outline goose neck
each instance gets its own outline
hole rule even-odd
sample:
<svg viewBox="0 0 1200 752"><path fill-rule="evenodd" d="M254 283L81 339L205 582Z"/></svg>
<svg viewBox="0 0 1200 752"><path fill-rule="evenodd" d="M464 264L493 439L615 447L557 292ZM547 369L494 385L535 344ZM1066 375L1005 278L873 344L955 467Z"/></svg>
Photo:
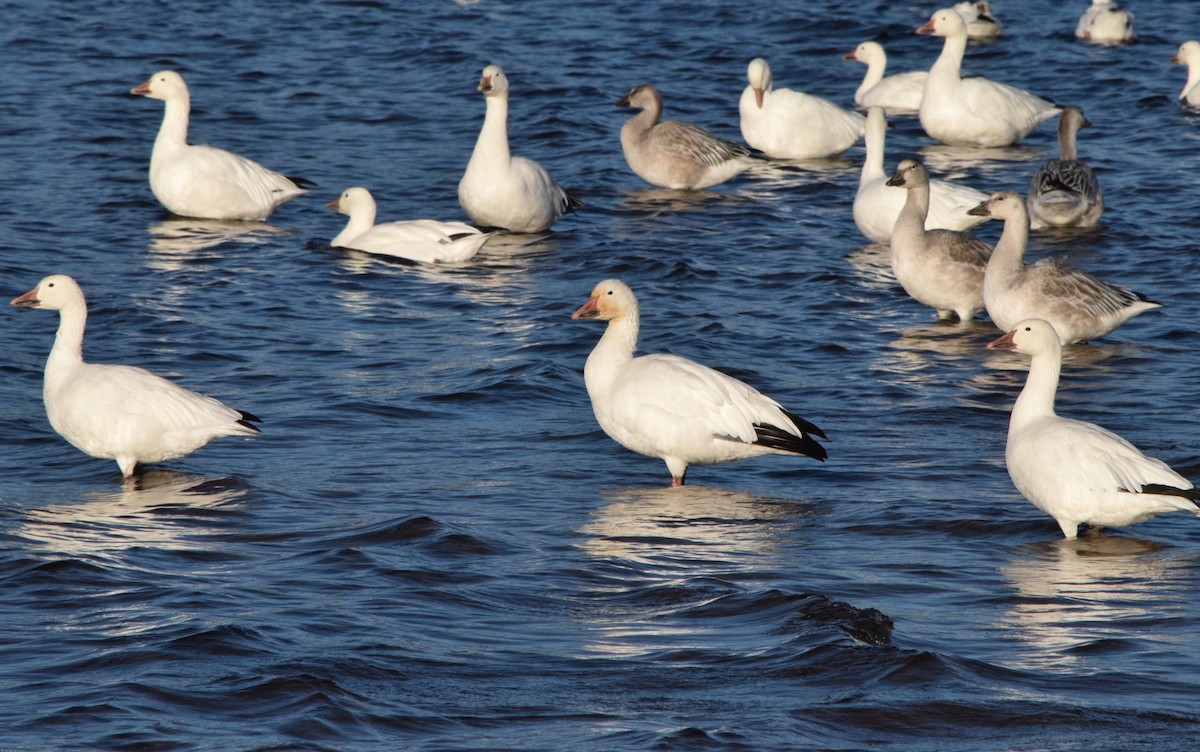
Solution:
<svg viewBox="0 0 1200 752"><path fill-rule="evenodd" d="M967 36L965 30L961 33L945 37L943 49L939 56L930 70L930 76L938 78L943 76L957 78L961 77L961 65L964 57L967 44Z"/></svg>
<svg viewBox="0 0 1200 752"><path fill-rule="evenodd" d="M165 101L164 116L155 144L162 144L183 145L187 143L190 112L190 100L186 94Z"/></svg>
<svg viewBox="0 0 1200 752"><path fill-rule="evenodd" d="M67 371L83 362L82 346L87 314L86 305L81 302L77 304L72 304L60 310L60 319L56 337L48 358L45 371L46 387L49 391L54 385Z"/></svg>
<svg viewBox="0 0 1200 752"><path fill-rule="evenodd" d="M639 326L638 311L634 310L631 316L629 312L610 320L602 337L588 358L585 367L585 382L590 393L605 392L617 377L621 369L631 361L636 348Z"/></svg>
<svg viewBox="0 0 1200 752"><path fill-rule="evenodd" d="M1032 422L1055 415L1054 404L1061 371L1061 345L1052 351L1035 354L1032 359L1026 383L1013 408L1010 423L1010 434L1018 431Z"/></svg>
<svg viewBox="0 0 1200 752"><path fill-rule="evenodd" d="M485 97L486 107L484 122L475 147L475 154L499 161L506 162L511 158L507 133L508 101L506 97L500 96Z"/></svg>
<svg viewBox="0 0 1200 752"><path fill-rule="evenodd" d="M1059 122L1058 132L1059 152L1061 160L1077 160L1077 152L1076 139L1078 127L1076 123L1070 118L1064 118Z"/></svg>
<svg viewBox="0 0 1200 752"><path fill-rule="evenodd" d="M1023 266L1023 258L1027 248L1029 228L1028 215L1009 217L1005 220L1001 236L994 248L988 263L988 273L994 277L998 275L1008 276L1020 270Z"/></svg>

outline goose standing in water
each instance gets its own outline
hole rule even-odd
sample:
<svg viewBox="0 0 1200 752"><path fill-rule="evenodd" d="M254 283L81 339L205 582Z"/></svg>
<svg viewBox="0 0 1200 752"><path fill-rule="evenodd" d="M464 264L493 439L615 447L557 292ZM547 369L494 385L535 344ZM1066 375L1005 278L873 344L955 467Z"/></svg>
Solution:
<svg viewBox="0 0 1200 752"><path fill-rule="evenodd" d="M955 10L947 8L936 11L928 22L917 29L915 33L939 36L945 39L942 51L929 72L919 111L919 120L926 133L932 138L946 144L992 147L1010 145L1025 137L1040 123L1055 116L1060 110L1053 103L1011 86L980 77L964 78L960 75L967 42L966 24Z"/></svg>
<svg viewBox="0 0 1200 752"><path fill-rule="evenodd" d="M579 199L563 190L538 162L511 154L507 131L509 82L503 70L497 65L488 65L483 70L477 90L484 95L486 108L484 121L471 157L458 187L460 205L473 222L481 226L523 233L533 233L545 231L564 213L582 205Z"/></svg>
<svg viewBox="0 0 1200 752"><path fill-rule="evenodd" d="M988 244L965 232L941 229L925 230L930 201L929 175L923 164L917 159L907 159L900 162L895 173L885 185L905 188L907 192L905 204L898 217L891 238L891 263L894 274L906 292L915 300L936 310L940 319L949 319L953 312L963 324L972 320L975 314L984 309L983 289L984 275L992 249Z"/></svg>
<svg viewBox="0 0 1200 752"><path fill-rule="evenodd" d="M781 407L779 403L737 379L680 356L659 353L634 358L639 328L638 302L629 286L612 278L596 285L587 301L572 314L572 319L594 319L608 322L606 330L585 364L585 381L597 421L606 434L626 448L643 455L663 459L672 475L672 486L683 486L688 465L721 463L771 453L804 455L823 461L827 452L813 437L827 438L818 427Z"/></svg>
<svg viewBox="0 0 1200 752"><path fill-rule="evenodd" d="M274 172L249 159L212 146L189 144L187 140L190 114L190 94L183 77L175 71L159 71L129 93L165 101L164 117L152 150L149 177L152 192L167 210L179 216L205 219L263 221L280 205L304 193L312 182Z"/></svg>
<svg viewBox="0 0 1200 752"><path fill-rule="evenodd" d="M217 437L258 434L257 416L227 407L219 401L188 390L143 369L134 366L87 363L82 358L82 344L87 315L85 296L75 280L66 275L54 275L43 278L33 290L10 301L16 307L56 310L61 315L58 331L45 367L43 398L51 426L71 444L92 457L116 460L124 477L131 477L137 464L165 461L188 455Z"/></svg>
<svg viewBox="0 0 1200 752"><path fill-rule="evenodd" d="M865 122L862 115L848 111L825 99L789 89L774 89L771 70L765 58L754 58L748 65L747 73L748 85L742 92L739 102L741 131L746 143L773 158L799 160L832 157L845 151L864 135Z"/></svg>
<svg viewBox="0 0 1200 752"><path fill-rule="evenodd" d="M746 148L739 144L719 138L703 128L677 120L660 120L663 108L660 94L652 85L635 86L625 97L616 102L616 106L640 109L638 113L622 126L620 137L625 158L631 169L646 182L659 187L681 190L701 190L724 182L748 170L755 162Z"/></svg>
<svg viewBox="0 0 1200 752"><path fill-rule="evenodd" d="M916 113L919 109L928 72L924 71L913 71L885 76L887 65L887 55L882 45L873 41L863 41L852 51L844 55L842 59L861 62L867 66L867 70L854 96L855 104L862 108L883 107L890 113Z"/></svg>
<svg viewBox="0 0 1200 752"><path fill-rule="evenodd" d="M1111 44L1132 42L1135 37L1132 13L1121 8L1117 3L1110 0L1092 0L1092 4L1087 8L1078 21L1075 31L1075 36L1086 41Z"/></svg>
<svg viewBox="0 0 1200 752"><path fill-rule="evenodd" d="M1042 318L1054 326L1063 345L1099 338L1109 333L1134 316L1161 305L1132 290L1105 282L1056 259L1044 259L1027 266L1023 259L1028 240L1029 222L1025 202L1017 192L1006 191L994 194L970 213L1003 220L1004 229L987 266L983 289L985 306L992 320L1002 330L1009 329L1024 318Z"/></svg>
<svg viewBox="0 0 1200 752"><path fill-rule="evenodd" d="M1059 158L1044 162L1033 176L1028 197L1028 206L1032 229L1043 229L1047 227L1091 227L1098 223L1104 208L1102 193L1094 173L1087 164L1077 159L1076 138L1078 130L1091 125L1079 107L1068 106L1063 109L1058 128Z"/></svg>
<svg viewBox="0 0 1200 752"><path fill-rule="evenodd" d="M906 190L886 185L889 177L884 170L884 149L887 124L882 107L873 107L868 111L865 141L865 155L858 188L853 205L853 215L856 225L865 236L874 242L885 243L890 241L896 221L907 199ZM930 205L925 224L926 229L965 230L987 220L969 215L968 211L987 198L986 194L970 187L943 180L930 180Z"/></svg>
<svg viewBox="0 0 1200 752"><path fill-rule="evenodd" d="M1192 108L1200 108L1200 42L1193 40L1188 40L1181 44L1170 63L1186 65L1188 73L1186 82L1178 97L1181 102Z"/></svg>
<svg viewBox="0 0 1200 752"><path fill-rule="evenodd" d="M412 220L375 224L376 202L368 190L362 187L353 187L345 190L340 196L325 206L349 217L346 227L331 241L331 246L352 249L427 263L459 262L471 259L494 233L484 233L476 228L461 222L443 222L435 220Z"/></svg>
<svg viewBox="0 0 1200 752"><path fill-rule="evenodd" d="M1014 485L1032 504L1054 518L1067 539L1077 538L1079 524L1099 527L1131 525L1163 512L1187 511L1200 516L1200 490L1160 460L1148 457L1124 438L1096 424L1057 416L1054 408L1062 361L1062 347L1053 326L1039 319L1027 319L1017 323L1011 331L989 344L989 349L1010 350L1033 356L1027 381L1011 412L1005 455L1007 468Z"/></svg>

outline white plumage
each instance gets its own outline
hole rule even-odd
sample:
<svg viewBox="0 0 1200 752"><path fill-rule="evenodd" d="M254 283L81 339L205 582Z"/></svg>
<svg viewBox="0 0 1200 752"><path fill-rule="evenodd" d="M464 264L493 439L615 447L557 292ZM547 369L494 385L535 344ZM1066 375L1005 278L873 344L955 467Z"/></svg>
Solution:
<svg viewBox="0 0 1200 752"><path fill-rule="evenodd" d="M484 233L472 226L461 222L446 222L434 220L412 220L375 224L376 202L368 190L362 187L351 187L325 206L350 217L345 227L331 242L332 246L353 249L426 263L459 262L471 259L494 233Z"/></svg>
<svg viewBox="0 0 1200 752"><path fill-rule="evenodd" d="M1093 0L1091 4L1080 17L1075 30L1075 36L1086 41L1111 44L1132 42L1135 38L1133 14L1111 0Z"/></svg>
<svg viewBox="0 0 1200 752"><path fill-rule="evenodd" d="M116 460L124 476L129 478L137 464L163 461L186 456L217 437L256 434L258 417L227 407L215 399L192 392L143 369L132 366L86 363L81 353L87 314L86 298L75 280L66 275L52 275L41 280L33 290L11 301L12 306L60 311L60 325L45 368L43 398L51 426L75 447L94 457Z"/></svg>
<svg viewBox="0 0 1200 752"><path fill-rule="evenodd" d="M1103 197L1097 178L1089 166L1077 158L1076 139L1078 130L1091 125L1078 106L1066 106L1063 111L1058 128L1059 158L1044 162L1033 175L1027 200L1032 229L1043 229L1047 227L1090 227L1098 224L1104 208Z"/></svg>
<svg viewBox="0 0 1200 752"><path fill-rule="evenodd" d="M1028 266L1023 261L1028 242L1029 222L1024 199L1016 192L1006 191L994 194L971 213L1004 220L1004 230L987 265L983 290L985 306L994 323L1002 330L1009 330L1021 319L1036 318L1050 321L1063 343L1070 344L1102 337L1136 315L1161 305L1132 290L1105 282L1056 259L1044 259Z"/></svg>
<svg viewBox="0 0 1200 752"><path fill-rule="evenodd" d="M1008 471L1017 489L1034 505L1054 518L1067 538L1076 538L1080 523L1101 527L1130 525L1160 513L1180 510L1200 514L1196 501L1200 493L1191 483L1160 460L1148 457L1121 436L1092 423L1060 417L1053 410L1062 362L1062 347L1052 325L1039 319L1027 319L987 346L992 349L1013 350L1033 356L1027 381L1012 410L1005 454Z"/></svg>
<svg viewBox="0 0 1200 752"><path fill-rule="evenodd" d="M863 136L865 125L863 116L844 109L825 99L789 89L774 89L771 70L765 58L754 58L748 65L747 73L748 83L739 100L741 132L746 143L772 157L782 159L812 159L829 157L841 154Z"/></svg>
<svg viewBox="0 0 1200 752"><path fill-rule="evenodd" d="M663 107L660 94L653 86L644 84L635 87L624 97L616 102L616 106L633 108L641 110L622 126L620 138L625 159L632 170L645 181L653 185L670 189L699 190L722 183L748 170L755 163L747 149L741 145L718 137L703 128L678 120L660 120Z"/></svg>
<svg viewBox="0 0 1200 752"><path fill-rule="evenodd" d="M459 202L467 214L477 225L527 233L540 232L549 228L559 216L582 204L579 199L563 190L539 163L510 153L507 129L509 85L505 72L497 65L488 65L483 70L477 90L484 94L486 106L484 122L471 157L458 187Z"/></svg>
<svg viewBox="0 0 1200 752"><path fill-rule="evenodd" d="M1002 33L1002 26L994 16L987 0L964 0L954 5L954 10L959 13L967 27L968 38L979 40L996 40Z"/></svg>
<svg viewBox="0 0 1200 752"><path fill-rule="evenodd" d="M129 93L165 101L164 117L152 151L149 176L152 191L162 205L176 215L206 219L263 221L280 205L302 194L309 182L272 171L249 159L213 146L187 144L191 96L181 75L173 71L160 71Z"/></svg>
<svg viewBox="0 0 1200 752"><path fill-rule="evenodd" d="M875 242L886 243L890 241L896 221L907 199L907 193L903 188L887 186L888 176L884 170L886 121L882 108L874 107L868 111L865 141L865 157L853 206L853 215L856 225L865 236ZM930 203L925 225L926 229L966 230L984 221L984 219L967 213L988 196L975 189L944 180L930 180Z"/></svg>
<svg viewBox="0 0 1200 752"><path fill-rule="evenodd" d="M1025 137L1036 125L1056 115L1060 110L1053 103L1011 86L984 78L961 78L961 66L967 43L966 26L961 16L953 9L942 9L935 12L927 23L917 29L917 33L945 37L943 50L930 70L919 111L921 125L929 136L946 144L994 147L1010 145Z"/></svg>
<svg viewBox="0 0 1200 752"><path fill-rule="evenodd" d="M898 113L915 113L919 110L928 71L913 71L885 76L888 62L885 50L879 43L872 41L863 41L852 51L844 55L843 59L861 62L868 68L855 94L855 104L862 108L879 107L885 108L889 114Z"/></svg>
<svg viewBox="0 0 1200 752"><path fill-rule="evenodd" d="M963 324L969 321L984 307L983 290L984 274L992 248L966 232L941 229L925 230L930 200L928 173L920 160L907 159L900 162L895 173L886 185L906 187L906 202L899 215L891 239L891 263L894 275L908 294L915 300L936 310L940 319L949 319L953 312Z"/></svg>
<svg viewBox="0 0 1200 752"><path fill-rule="evenodd" d="M595 319L609 322L603 336L586 361L585 382L599 426L613 439L634 452L663 459L672 475L672 486L683 485L688 465L719 463L771 453L794 453L825 460L826 450L811 437L826 437L819 428L783 409L780 404L739 380L680 356L656 354L634 357L639 327L638 303L631 289L619 280L607 280L596 285L586 303L572 314L573 319Z"/></svg>
<svg viewBox="0 0 1200 752"><path fill-rule="evenodd" d="M1189 40L1182 43L1171 59L1171 63L1186 65L1188 74L1186 82L1179 95L1179 100L1190 107L1200 108L1200 42L1193 40Z"/></svg>

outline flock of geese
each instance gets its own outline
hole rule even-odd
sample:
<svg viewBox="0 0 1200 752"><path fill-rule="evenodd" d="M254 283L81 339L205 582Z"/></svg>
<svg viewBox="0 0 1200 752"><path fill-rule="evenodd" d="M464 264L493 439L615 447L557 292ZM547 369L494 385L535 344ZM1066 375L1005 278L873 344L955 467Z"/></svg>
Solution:
<svg viewBox="0 0 1200 752"><path fill-rule="evenodd" d="M750 61L738 111L746 146L719 138L692 123L662 119L663 99L652 85L638 85L616 104L639 111L621 128L621 145L631 170L652 186L697 191L730 180L767 158L800 160L837 156L865 137L866 155L853 209L855 223L869 240L889 244L894 275L911 298L965 323L984 310L1005 334L988 346L1031 355L1029 378L1012 412L1005 459L1014 484L1031 502L1054 518L1068 538L1076 537L1079 525L1125 525L1178 508L1200 514L1200 489L1171 469L1100 426L1056 416L1054 405L1064 345L1096 339L1159 303L1057 261L1023 262L1030 228L1095 226L1103 213L1103 197L1094 173L1076 154L1077 132L1089 124L1083 113L988 78L962 78L960 68L969 37L994 38L1003 32L986 2L965 2L936 12L916 33L944 38L942 51L929 71L886 75L887 55L879 43L866 41L845 56L868 66L854 99L866 117L821 98L773 85L772 69L762 57ZM665 461L674 485L683 485L688 465L718 463L770 453L798 454L825 460L821 429L739 380L683 357L661 354L634 357L640 320L637 298L627 284L615 279L600 282L571 318L603 320L608 326L586 362L585 381L597 421L611 438L635 452ZM11 305L59 311L60 324L44 373L44 403L53 429L90 456L115 460L125 478L140 464L183 457L218 437L257 434L259 419L136 367L87 363L81 354L87 311L84 293L72 277L52 274ZM497 232L536 233L582 204L534 161L511 154L508 141L508 79L500 66L488 65L477 86L486 103L485 119L457 192L471 223L421 220L376 224L376 202L363 187L350 187L326 206L349 217L332 245L430 263L468 261ZM130 93L164 101L164 116L150 160L149 179L154 196L173 214L206 219L262 221L312 185L216 147L188 144L189 90L179 73L162 70ZM904 159L890 177L884 170L884 138L887 114L915 114L929 137L944 143L991 147L1013 144L1040 124L1057 116L1060 156L1037 169L1026 197L1010 190L990 195L930 176L919 159ZM1080 19L1075 35L1090 42L1121 43L1134 39L1132 16L1108 0L1095 0ZM1182 102L1200 107L1200 42L1187 41L1172 60L1189 67ZM1005 223L995 249L967 231L990 218Z"/></svg>

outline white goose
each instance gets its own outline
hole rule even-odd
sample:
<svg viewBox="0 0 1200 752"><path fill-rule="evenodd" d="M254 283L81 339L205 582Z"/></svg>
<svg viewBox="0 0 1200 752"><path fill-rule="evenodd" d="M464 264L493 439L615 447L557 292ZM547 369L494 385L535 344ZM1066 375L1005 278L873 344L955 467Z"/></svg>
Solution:
<svg viewBox="0 0 1200 752"><path fill-rule="evenodd" d="M1025 202L1017 192L1006 191L994 194L971 212L975 214L1004 220L1004 229L987 266L983 290L984 300L989 316L1000 329L1007 330L1024 318L1037 318L1050 321L1064 345L1095 339L1106 335L1134 316L1161 305L1132 290L1105 282L1056 259L1043 259L1027 267L1023 259L1028 240L1029 222Z"/></svg>
<svg viewBox="0 0 1200 752"><path fill-rule="evenodd" d="M1171 63L1186 65L1188 72L1187 80L1179 95L1180 101L1191 107L1200 108L1200 42L1193 40L1188 40L1181 44L1176 53L1171 59Z"/></svg>
<svg viewBox="0 0 1200 752"><path fill-rule="evenodd" d="M862 108L883 107L890 113L916 113L919 109L928 72L924 71L913 71L885 76L887 65L887 55L882 45L873 41L863 41L852 51L844 55L843 59L861 62L867 66L867 71L854 96L855 104Z"/></svg>
<svg viewBox="0 0 1200 752"><path fill-rule="evenodd" d="M1034 505L1056 519L1066 539L1076 538L1080 523L1099 527L1131 525L1163 512L1184 511L1200 514L1200 490L1160 460L1148 457L1121 436L1092 423L1060 417L1053 408L1062 365L1062 347L1053 326L1039 319L1027 319L987 346L992 349L1013 350L1033 356L1027 381L1012 410L1005 455L1008 471L1017 489Z"/></svg>
<svg viewBox="0 0 1200 752"><path fill-rule="evenodd" d="M1058 128L1059 158L1044 162L1033 176L1028 194L1028 206L1032 229L1043 229L1047 227L1091 227L1098 223L1104 208L1102 192L1093 170L1085 163L1077 159L1076 138L1078 130L1091 125L1079 107L1068 106L1063 109Z"/></svg>
<svg viewBox="0 0 1200 752"><path fill-rule="evenodd" d="M935 12L927 23L917 29L916 33L944 37L945 42L941 53L930 70L919 111L921 125L929 136L946 144L994 147L1010 145L1022 139L1040 123L1055 116L1060 110L1053 103L1016 88L984 78L961 78L961 66L967 43L966 26L961 16L952 9L942 9Z"/></svg>
<svg viewBox="0 0 1200 752"><path fill-rule="evenodd" d="M1080 17L1075 30L1075 36L1086 41L1111 44L1132 42L1135 38L1132 13L1121 8L1117 3L1110 0L1093 0L1091 4Z"/></svg>
<svg viewBox="0 0 1200 752"><path fill-rule="evenodd" d="M604 334L588 358L585 367L585 381L598 424L612 439L634 452L663 459L672 475L672 486L683 486L688 465L721 463L771 453L805 455L823 461L827 452L812 436L826 437L814 424L784 410L779 403L737 379L679 356L662 354L634 357L639 329L638 301L629 287L619 280L607 280L596 285L587 301L571 315L573 319L595 319L609 322Z"/></svg>
<svg viewBox="0 0 1200 752"><path fill-rule="evenodd" d="M680 190L701 190L724 182L748 170L755 162L745 147L718 137L698 126L675 120L660 120L663 108L660 93L652 85L638 85L624 97L616 102L616 106L642 110L622 126L620 137L624 155L629 166L642 179L655 186Z"/></svg>
<svg viewBox="0 0 1200 752"><path fill-rule="evenodd" d="M351 187L325 206L350 217L346 226L331 242L332 246L353 249L426 263L459 262L471 259L494 233L484 233L476 228L461 222L445 222L434 220L413 220L375 224L376 202L368 190L362 187Z"/></svg>
<svg viewBox="0 0 1200 752"><path fill-rule="evenodd" d="M76 448L93 457L116 460L125 478L131 476L138 463L158 462L186 456L217 437L258 434L256 416L227 407L216 400L188 390L143 369L131 366L87 363L82 358L82 344L87 315L85 296L75 280L66 275L52 275L41 280L33 290L10 301L12 306L60 311L60 321L56 338L45 367L43 398L51 426Z"/></svg>
<svg viewBox="0 0 1200 752"><path fill-rule="evenodd" d="M896 221L907 199L907 192L901 188L887 186L888 177L884 169L884 147L887 124L882 107L872 107L867 114L865 143L866 151L858 188L853 205L853 217L860 231L873 242L886 243L890 241ZM968 211L987 198L986 194L972 188L943 180L930 180L930 204L925 223L926 229L965 230L987 220L969 215Z"/></svg>
<svg viewBox="0 0 1200 752"><path fill-rule="evenodd" d="M956 4L954 8L963 18L967 26L967 34L970 39L983 40L994 40L1002 35L1002 26L996 19L987 0L965 0Z"/></svg>
<svg viewBox="0 0 1200 752"><path fill-rule="evenodd" d="M863 115L846 110L828 100L788 89L773 89L771 69L764 58L754 58L748 65L747 73L748 83L739 100L741 132L747 144L774 158L795 160L824 158L841 154L863 136L865 125Z"/></svg>
<svg viewBox="0 0 1200 752"><path fill-rule="evenodd" d="M479 226L500 228L514 232L534 233L547 230L560 215L582 205L579 199L563 190L538 162L511 154L507 130L509 83L504 71L495 64L484 67L477 90L484 94L486 106L485 118L473 152L458 187L459 202L467 215Z"/></svg>
<svg viewBox="0 0 1200 752"><path fill-rule="evenodd" d="M961 323L968 323L984 306L983 292L984 274L992 248L968 233L942 229L925 230L925 224L930 202L930 191L927 171L919 160L907 159L900 162L895 173L886 185L907 188L906 202L899 215L891 239L891 263L895 277L912 298L935 309L940 319L948 319L955 313Z"/></svg>
<svg viewBox="0 0 1200 752"><path fill-rule="evenodd" d="M280 205L300 195L312 182L274 172L253 161L227 151L207 145L192 145L187 142L190 111L189 89L181 75L173 71L160 71L129 93L165 101L164 117L152 150L149 179L152 191L161 204L172 213L181 216L206 219L263 221Z"/></svg>

